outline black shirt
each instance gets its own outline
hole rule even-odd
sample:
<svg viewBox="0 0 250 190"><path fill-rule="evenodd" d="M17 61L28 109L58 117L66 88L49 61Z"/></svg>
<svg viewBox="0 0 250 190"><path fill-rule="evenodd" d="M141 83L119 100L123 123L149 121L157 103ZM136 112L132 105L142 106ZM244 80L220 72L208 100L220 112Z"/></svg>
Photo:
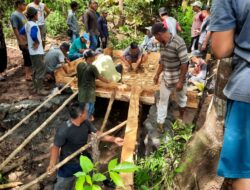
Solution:
<svg viewBox="0 0 250 190"><path fill-rule="evenodd" d="M60 161L61 161L65 158L73 153L86 144L87 144L88 139L88 135L92 133L92 132L96 134L97 130L88 120L86 120L79 126L75 126L71 121L67 121L62 127L58 128L58 129L55 136L54 143L56 146L61 148L60 157ZM75 157L75 158L68 162L69 163L78 163L79 161L79 157Z"/></svg>

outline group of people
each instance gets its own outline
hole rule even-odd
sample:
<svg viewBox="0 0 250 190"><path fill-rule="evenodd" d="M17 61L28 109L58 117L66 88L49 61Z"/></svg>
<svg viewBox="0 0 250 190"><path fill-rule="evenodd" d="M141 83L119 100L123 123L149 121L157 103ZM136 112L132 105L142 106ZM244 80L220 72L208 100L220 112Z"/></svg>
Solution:
<svg viewBox="0 0 250 190"><path fill-rule="evenodd" d="M214 0L212 15L210 17L210 7L202 5L201 1L195 1L192 5L195 14L191 30L192 44L188 49L183 39L177 34L183 31L181 27L174 17L169 16L167 9L163 7L159 9L159 15L162 21L156 23L151 27L146 27L147 33L142 44L132 43L125 49L121 58L128 70L137 71L146 60L148 53L160 51L160 61L154 79L155 84L160 83L160 99L157 105L157 128L160 132L164 132L164 123L166 118L170 94L176 91L180 117L183 120L187 99L186 93L188 82L194 83L198 82L205 83L207 66L204 57L209 50L211 36L212 40L211 46L216 57L221 58L233 56L233 72L224 91L228 99L225 123L226 127L224 143L219 164L218 175L236 179L233 184L234 189L246 190L249 186L249 171L249 131L249 118L250 108L249 104L250 88L247 79L249 72L249 60L250 47L249 43L250 15L248 10L250 5L246 0ZM99 4L95 1L90 1L88 10L83 14L83 22L87 31L81 35L76 14L78 3L74 1L70 4L71 8L69 12L67 22L68 28L67 32L70 37L71 45L65 42L58 48L52 48L44 57L44 50L46 31L46 25L45 18L50 12L46 5L36 0L26 7L25 0L15 0L16 11L11 16L12 27L18 41L19 47L23 54L26 80L33 80L35 92L42 95L48 94L43 87L43 80L46 73L52 76L55 69L70 61L83 57L85 61L77 65L78 88L79 88L78 102L71 105L69 109L70 119L64 126L58 129L51 152L51 157L48 170L51 172L58 159L62 160L87 142L88 134L98 132L92 124L95 101L95 80L99 79L105 83L122 81L123 65L115 65L111 57L103 54L101 47L106 49L108 42L107 11L103 10L101 16L97 11ZM59 169L55 189L70 189L74 182L73 174L80 170L78 158L66 164ZM4 40L2 24L0 22L0 48L1 60L5 63L0 65L0 80L5 80L6 76L5 72L7 61L6 45ZM122 145L123 139L118 137L106 136L103 140ZM193 65L193 71L188 74L189 65ZM88 153L83 154L91 157ZM163 77L159 80L161 73Z"/></svg>

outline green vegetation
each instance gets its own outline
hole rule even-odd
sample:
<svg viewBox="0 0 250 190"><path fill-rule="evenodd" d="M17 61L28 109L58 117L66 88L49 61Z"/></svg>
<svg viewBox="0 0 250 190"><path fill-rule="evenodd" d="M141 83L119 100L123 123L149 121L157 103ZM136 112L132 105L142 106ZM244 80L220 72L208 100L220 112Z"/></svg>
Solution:
<svg viewBox="0 0 250 190"><path fill-rule="evenodd" d="M81 156L80 159L80 165L82 169L82 172L78 172L74 175L78 178L77 179L75 187L76 190L101 190L100 183L107 179L105 175L97 172L97 166L93 164L91 160L87 157L85 156ZM125 162L118 164L118 159L114 159L109 162L108 167L108 173L110 177L116 185L118 187L125 188L123 181L119 174L120 172L125 173L134 172L138 169L134 164L127 162Z"/></svg>
<svg viewBox="0 0 250 190"><path fill-rule="evenodd" d="M188 142L192 135L192 130L195 125L186 125L181 122L177 121L172 126L173 135L166 134L167 142L163 142L157 151L153 153L149 156L144 158L138 158L137 163L139 170L135 174L135 181L136 189L141 190L146 190L173 189L174 178L177 173L182 172L185 167L180 162L183 154L186 148Z"/></svg>

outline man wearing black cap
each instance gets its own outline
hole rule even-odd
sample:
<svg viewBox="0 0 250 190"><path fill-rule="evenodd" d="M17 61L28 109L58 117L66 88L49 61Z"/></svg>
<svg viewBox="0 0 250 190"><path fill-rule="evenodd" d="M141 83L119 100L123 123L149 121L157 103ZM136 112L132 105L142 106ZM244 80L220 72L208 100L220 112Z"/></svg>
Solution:
<svg viewBox="0 0 250 190"><path fill-rule="evenodd" d="M78 87L79 91L78 96L78 101L82 104L86 104L87 108L87 119L91 121L95 120L94 119L93 115L94 111L94 107L96 98L96 93L95 95L96 87L95 80L98 79L106 83L109 83L108 79L107 81L103 76L101 76L96 67L92 64L95 60L96 54L94 51L90 50L86 50L83 55L85 62L79 63L77 67Z"/></svg>
<svg viewBox="0 0 250 190"><path fill-rule="evenodd" d="M159 14L161 18L164 25L169 32L172 33L173 36L177 34L177 30L179 32L182 32L182 30L180 25L176 20L175 18L169 16L168 13L167 9L165 7L161 7L159 10Z"/></svg>
<svg viewBox="0 0 250 190"><path fill-rule="evenodd" d="M179 106L180 119L183 119L185 109L187 101L186 90L186 75L188 68L189 58L188 58L186 45L183 39L177 35L173 36L164 26L163 23L155 23L152 27L152 33L155 37L160 43L160 53L161 55L158 68L154 80L155 84L157 84L159 79L160 74L163 72L163 76L161 81L160 90L160 98L159 103L157 107L157 119L158 127L162 132L164 123L167 115L167 111L169 98L170 94L175 90L177 95L177 102Z"/></svg>

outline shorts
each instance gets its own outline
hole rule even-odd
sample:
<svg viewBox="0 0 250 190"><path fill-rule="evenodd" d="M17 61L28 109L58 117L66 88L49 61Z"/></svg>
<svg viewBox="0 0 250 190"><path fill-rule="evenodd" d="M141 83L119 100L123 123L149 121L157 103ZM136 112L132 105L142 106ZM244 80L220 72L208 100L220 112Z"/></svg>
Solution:
<svg viewBox="0 0 250 190"><path fill-rule="evenodd" d="M225 119L225 127L224 140L221 152L219 163L217 170L217 175L227 178L250 178L250 116L249 118L250 112L250 103L248 103L227 99L227 109Z"/></svg>
<svg viewBox="0 0 250 190"><path fill-rule="evenodd" d="M90 116L93 115L94 111L95 103L89 102L86 104L87 112L87 119L90 119Z"/></svg>
<svg viewBox="0 0 250 190"><path fill-rule="evenodd" d="M57 181L54 187L54 190L72 190L76 188L74 187L75 185L76 178L75 176L71 177L61 177L57 175Z"/></svg>
<svg viewBox="0 0 250 190"><path fill-rule="evenodd" d="M28 47L20 46L19 45L19 49L22 51L24 62L24 66L27 67L31 67L32 65L29 52Z"/></svg>

